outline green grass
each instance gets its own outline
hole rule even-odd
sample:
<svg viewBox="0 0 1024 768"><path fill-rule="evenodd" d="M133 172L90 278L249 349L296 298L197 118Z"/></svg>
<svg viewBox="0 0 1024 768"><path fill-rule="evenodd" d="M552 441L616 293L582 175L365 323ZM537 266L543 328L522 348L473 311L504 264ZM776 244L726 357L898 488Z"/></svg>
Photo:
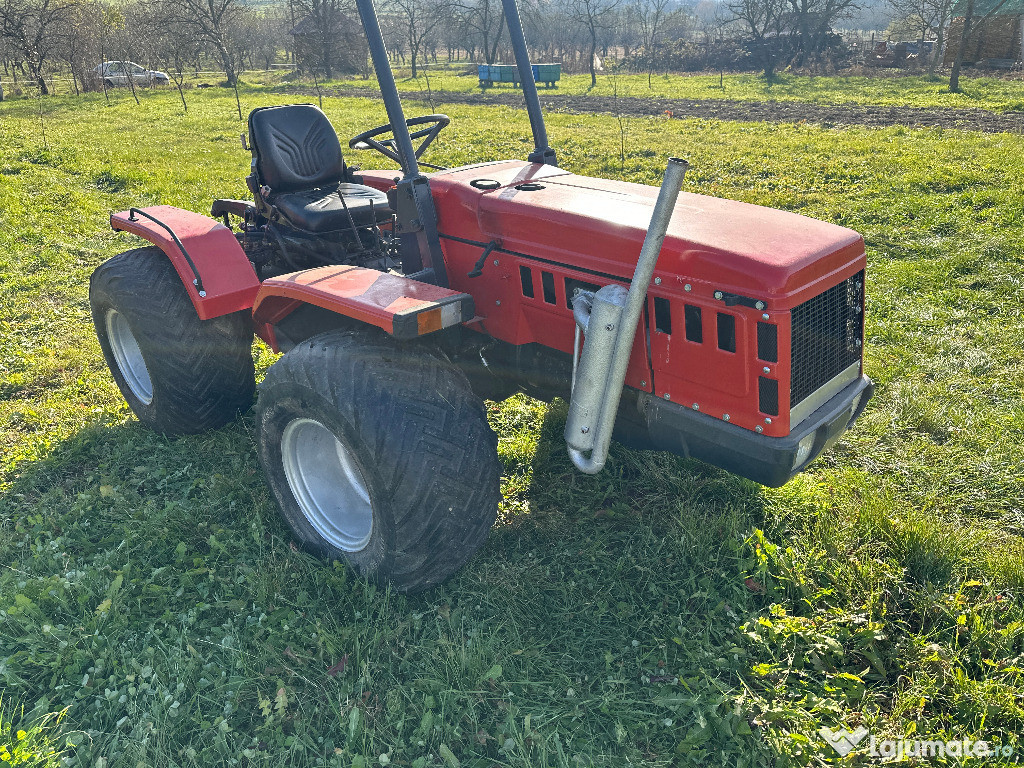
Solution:
<svg viewBox="0 0 1024 768"><path fill-rule="evenodd" d="M424 596L400 597L294 551L260 474L250 416L219 432L168 441L138 426L106 372L89 320L87 285L91 269L133 242L108 230L106 215L132 204L167 203L204 211L214 196L243 196L248 163L231 92L196 92L186 116L172 93L145 93L141 109L127 97L106 108L101 96L44 100L45 148L35 101L0 104L0 569L0 676L7 712L30 724L67 709L62 724L47 720L46 743L67 747L68 765L433 766L810 765L834 759L816 729L864 724L878 737L981 738L1012 746L1023 729L1024 553L1024 313L1024 137L934 130L847 129L648 119L622 121L635 152L620 160L616 119L552 114L548 128L563 165L575 171L656 183L668 154L690 158L689 189L793 210L856 228L869 244L867 370L880 389L860 423L832 452L783 489L768 490L695 462L615 447L606 472L593 478L573 471L560 438L566 408L517 397L489 407L505 469L501 516L485 549L454 579ZM440 164L526 155L530 128L521 110L452 106L453 123L430 154ZM324 107L343 137L386 120L375 102L328 99ZM267 91L246 90L244 109L286 100ZM262 371L273 357L257 346Z"/></svg>
<svg viewBox="0 0 1024 768"><path fill-rule="evenodd" d="M597 87L592 88L589 74L564 75L555 90L542 89L541 93L612 96L693 99L721 99L735 101L792 101L827 105L847 104L933 108L980 108L997 111L1024 111L1024 80L986 77L972 77L961 80L962 92L955 94L948 92L948 77L916 76L808 76L783 73L771 85L757 74L729 74L721 77L717 74L655 74L649 86L646 74L606 74L599 75ZM428 87L435 91L479 91L475 65L426 71L413 80L408 69L396 71L399 89L410 91L425 91ZM377 87L376 79L353 78L329 83L341 87ZM514 91L510 85L494 87L487 92Z"/></svg>
<svg viewBox="0 0 1024 768"><path fill-rule="evenodd" d="M24 766L34 768L59 768L67 743L66 738L63 744L54 734L59 728L64 713L48 713L31 722L26 719L23 710L14 715L6 710L6 702L0 697L0 763L11 766Z"/></svg>
<svg viewBox="0 0 1024 768"><path fill-rule="evenodd" d="M770 84L759 74L655 74L649 84L647 74L616 73L606 72L599 75L597 87L592 87L589 74L565 74L554 89L541 89L542 94L613 96L628 98L707 99L737 101L790 101L825 105L844 104L930 108L978 108L996 111L1024 111L1024 78L961 77L961 93L948 92L948 76L878 74L874 75L818 76L799 75L783 72ZM402 91L479 92L476 64L432 65L412 79L409 67L394 69L397 85ZM241 81L249 85L283 91L295 85L313 87L313 79L283 69L242 73ZM321 83L325 87L378 89L377 78L354 76ZM223 81L223 76L204 74L198 77L186 75L185 84L190 93L200 83L216 85ZM109 95L114 102L132 98L128 89L113 89ZM54 85L57 94L71 93L71 83L63 81ZM515 92L511 86L501 85L487 90L492 93ZM157 90L175 90L172 85ZM150 89L140 88L141 95Z"/></svg>

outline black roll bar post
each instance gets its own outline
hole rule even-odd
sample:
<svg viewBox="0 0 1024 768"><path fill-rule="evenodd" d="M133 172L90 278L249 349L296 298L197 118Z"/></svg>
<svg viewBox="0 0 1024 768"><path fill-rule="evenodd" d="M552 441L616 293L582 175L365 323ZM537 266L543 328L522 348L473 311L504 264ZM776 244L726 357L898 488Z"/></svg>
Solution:
<svg viewBox="0 0 1024 768"><path fill-rule="evenodd" d="M527 157L530 162L548 164L557 166L555 151L549 145L543 114L530 62L520 15L516 0L502 0L503 10L526 104L536 149Z"/></svg>
<svg viewBox="0 0 1024 768"><path fill-rule="evenodd" d="M355 0L357 5L388 118L399 154L405 179L410 179L419 175L419 168L403 108L391 68L378 19L372 0Z"/></svg>
<svg viewBox="0 0 1024 768"><path fill-rule="evenodd" d="M402 242L403 270L415 279L445 287L449 286L437 225L437 216L428 180L420 170L401 101L391 68L373 0L355 0L358 9L394 139L394 145L399 155L404 176L397 184L398 210L398 232Z"/></svg>

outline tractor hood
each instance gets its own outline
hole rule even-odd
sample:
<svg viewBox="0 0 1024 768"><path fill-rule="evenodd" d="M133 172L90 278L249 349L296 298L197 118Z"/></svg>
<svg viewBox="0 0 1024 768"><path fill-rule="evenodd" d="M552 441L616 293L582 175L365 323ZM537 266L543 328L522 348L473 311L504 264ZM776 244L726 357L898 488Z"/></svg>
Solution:
<svg viewBox="0 0 1024 768"><path fill-rule="evenodd" d="M628 280L632 275L658 193L658 188L629 182L584 177L551 166L504 160L432 174L429 181L436 200L441 233L447 234L446 225L475 216L483 239L497 241L499 248ZM655 274L663 280L766 301L775 309L791 308L835 282L835 273L862 267L865 247L858 232L791 213L730 200L684 192L680 194Z"/></svg>

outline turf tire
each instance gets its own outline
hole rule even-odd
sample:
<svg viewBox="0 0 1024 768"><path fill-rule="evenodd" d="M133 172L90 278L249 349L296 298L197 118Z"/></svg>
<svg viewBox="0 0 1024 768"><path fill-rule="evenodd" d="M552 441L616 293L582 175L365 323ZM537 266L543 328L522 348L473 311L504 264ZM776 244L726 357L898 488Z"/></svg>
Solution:
<svg viewBox="0 0 1024 768"><path fill-rule="evenodd" d="M224 426L252 406L255 390L251 324L243 311L207 320L200 320L173 265L159 248L145 247L119 254L99 266L90 277L90 301L93 320L104 357L121 392L140 421L156 431L166 435L192 434ZM148 403L133 390L113 350L108 325L108 313L114 311L126 322L142 356L153 391Z"/></svg>
<svg viewBox="0 0 1024 768"><path fill-rule="evenodd" d="M500 473L496 436L488 424L483 403L473 392L466 378L440 354L417 344L401 344L376 331L329 331L302 342L273 365L261 385L256 416L260 459L277 504L301 547L323 558L346 561L361 577L391 584L401 592L415 592L436 586L460 568L483 545L497 515ZM373 514L367 541L345 549L328 540L311 522L297 500L285 467L285 431L293 422L309 424L308 419L328 429L357 467ZM332 489L325 498L336 498Z"/></svg>

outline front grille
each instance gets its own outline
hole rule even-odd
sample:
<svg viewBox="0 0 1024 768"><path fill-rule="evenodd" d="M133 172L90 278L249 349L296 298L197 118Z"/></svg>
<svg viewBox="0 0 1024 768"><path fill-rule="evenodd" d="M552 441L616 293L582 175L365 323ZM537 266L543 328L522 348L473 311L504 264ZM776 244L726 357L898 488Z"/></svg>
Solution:
<svg viewBox="0 0 1024 768"><path fill-rule="evenodd" d="M864 272L862 271L795 308L792 312L790 408L794 407L807 397L861 359L863 335L863 302Z"/></svg>

